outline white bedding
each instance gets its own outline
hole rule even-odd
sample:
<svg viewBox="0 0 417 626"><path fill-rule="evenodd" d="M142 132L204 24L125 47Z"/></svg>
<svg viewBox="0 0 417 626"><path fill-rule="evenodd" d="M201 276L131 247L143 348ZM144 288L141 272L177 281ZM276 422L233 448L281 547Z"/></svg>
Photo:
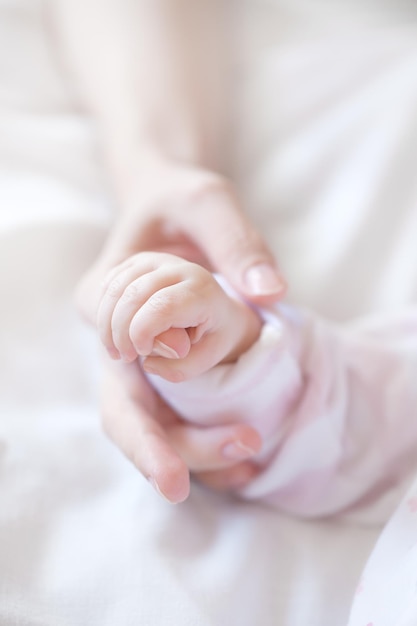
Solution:
<svg viewBox="0 0 417 626"><path fill-rule="evenodd" d="M109 222L110 204L95 153L94 135L88 121L77 112L71 90L58 68L40 0L0 0L0 626L254 626L345 626L358 579L388 510L365 510L354 519L300 522L258 505L242 503L194 485L188 502L174 507L162 501L101 433L97 405L98 368L95 337L78 318L71 301L73 287L98 250ZM369 313L398 308L416 300L415 208L417 204L417 23L407 2L373 13L373 3L360 6L266 2L241 4L243 18L235 23L243 55L236 76L236 130L234 174L250 211L279 251L281 264L291 286L291 299L339 322ZM400 215L401 232L386 255L386 234L395 222ZM271 212L279 210L282 217L279 230L271 227ZM364 224L350 207L364 207Z"/></svg>

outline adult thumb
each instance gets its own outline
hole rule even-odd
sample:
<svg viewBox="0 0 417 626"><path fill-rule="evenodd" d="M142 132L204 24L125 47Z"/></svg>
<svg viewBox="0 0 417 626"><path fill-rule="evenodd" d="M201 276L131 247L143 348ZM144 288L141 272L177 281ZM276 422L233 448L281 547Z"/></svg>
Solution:
<svg viewBox="0 0 417 626"><path fill-rule="evenodd" d="M282 298L286 290L286 283L277 266L275 258L262 236L244 213L234 188L229 182L200 197L188 214L188 224L184 226L190 238L194 240L208 259L215 270L223 274L240 294L250 300L260 303L271 303Z"/></svg>

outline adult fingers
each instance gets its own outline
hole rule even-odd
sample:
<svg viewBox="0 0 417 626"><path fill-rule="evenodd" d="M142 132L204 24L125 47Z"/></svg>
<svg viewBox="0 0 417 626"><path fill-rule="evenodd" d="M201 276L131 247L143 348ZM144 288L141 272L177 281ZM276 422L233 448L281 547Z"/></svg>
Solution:
<svg viewBox="0 0 417 626"><path fill-rule="evenodd" d="M150 387L145 387L136 364L129 365L112 363L113 367L107 369L103 387L102 406L103 426L106 433L124 454L149 481L159 493L172 503L177 503L187 499L189 492L189 473L187 465L170 443L165 430L152 416L153 392ZM129 393L129 377L133 374L136 387L136 397ZM137 394L141 394L140 402Z"/></svg>
<svg viewBox="0 0 417 626"><path fill-rule="evenodd" d="M169 238L168 234L173 228L177 238L184 234L189 238L209 261L213 268L225 275L237 291L249 299L264 304L271 303L281 298L286 291L286 282L280 273L273 255L263 238L243 211L240 200L233 184L223 177L211 172L194 170L183 172L177 181L181 181L180 189L172 197L158 203L158 208L154 208L153 221L149 219L148 211L143 211L135 216L135 228L127 221L122 220L114 230L108 243L106 257L118 256L122 247L126 251L130 246L133 251L156 247L163 233Z"/></svg>
<svg viewBox="0 0 417 626"><path fill-rule="evenodd" d="M259 474L260 470L253 461L244 461L229 468L219 470L199 472L194 475L197 480L210 488L219 491L231 491L245 487L248 484Z"/></svg>
<svg viewBox="0 0 417 626"><path fill-rule="evenodd" d="M107 359L105 363L105 376L102 399L103 409L103 427L108 435L124 454L149 481L159 494L172 503L178 503L186 499L189 493L189 470L195 473L200 480L210 487L226 490L242 486L257 474L256 466L248 461L262 446L260 435L250 426L243 424L231 424L217 427L203 428L184 423L177 420L171 410L162 403L141 373L137 364L114 363ZM155 419L156 414L160 422Z"/></svg>
<svg viewBox="0 0 417 626"><path fill-rule="evenodd" d="M230 424L222 426L202 427L181 423L176 423L166 429L169 441L176 450L192 472L216 472L236 465L252 457L261 449L262 441L257 431L248 425L242 424Z"/></svg>
<svg viewBox="0 0 417 626"><path fill-rule="evenodd" d="M215 178L214 182L203 185L190 202L190 208L186 213L178 214L176 219L183 220L182 227L189 237L194 240L207 257L214 268L226 276L239 293L254 301L266 303L279 299L285 292L286 284L278 269L274 258L264 240L241 209L240 203L232 186L220 178Z"/></svg>

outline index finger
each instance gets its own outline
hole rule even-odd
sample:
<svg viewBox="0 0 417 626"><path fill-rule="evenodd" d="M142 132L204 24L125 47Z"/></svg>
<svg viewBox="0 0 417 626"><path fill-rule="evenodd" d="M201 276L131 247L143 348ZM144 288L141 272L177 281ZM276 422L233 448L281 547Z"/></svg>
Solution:
<svg viewBox="0 0 417 626"><path fill-rule="evenodd" d="M153 390L143 388L145 381L141 381L138 367L134 364L113 363L111 369L107 369L104 387L105 392L102 405L103 427L106 433L115 444L162 496L172 503L177 503L186 499L189 494L190 485L189 472L187 466L180 456L171 445L163 426L153 418L147 405ZM142 403L133 395L129 393L128 382L123 374L128 377L135 371L135 383L142 394Z"/></svg>

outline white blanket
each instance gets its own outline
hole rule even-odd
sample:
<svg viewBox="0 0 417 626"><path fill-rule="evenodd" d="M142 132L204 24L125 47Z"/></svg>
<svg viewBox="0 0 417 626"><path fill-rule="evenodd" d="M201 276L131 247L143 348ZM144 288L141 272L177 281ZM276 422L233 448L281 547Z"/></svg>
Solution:
<svg viewBox="0 0 417 626"><path fill-rule="evenodd" d="M381 511L364 511L361 519L305 522L289 518L260 505L242 503L194 485L188 502L174 507L162 501L101 433L98 413L96 339L78 318L71 301L74 284L97 253L109 221L109 203L95 155L94 136L88 122L75 112L71 90L61 75L45 25L40 1L0 0L0 626L254 626L344 626L362 568L382 527ZM417 206L415 167L417 160L417 26L398 12L373 14L372 8L344 13L343 4L330 8L262 2L242 7L242 20L235 23L244 55L236 78L237 110L235 174L249 209L280 253L281 264L291 284L291 299L337 321L404 306L415 299L416 247L410 206ZM396 211L401 213L403 228L387 260L382 251ZM280 230L271 228L271 210L282 213ZM383 227L375 211L382 206L389 226ZM357 207L364 207L363 224Z"/></svg>

